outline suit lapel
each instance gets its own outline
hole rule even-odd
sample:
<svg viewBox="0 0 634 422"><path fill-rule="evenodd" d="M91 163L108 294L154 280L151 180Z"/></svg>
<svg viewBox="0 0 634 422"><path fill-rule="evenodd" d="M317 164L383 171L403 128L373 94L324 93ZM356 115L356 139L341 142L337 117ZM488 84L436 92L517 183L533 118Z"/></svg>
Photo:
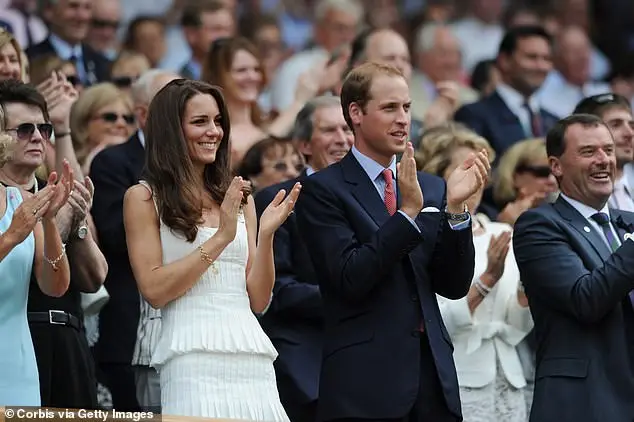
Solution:
<svg viewBox="0 0 634 422"><path fill-rule="evenodd" d="M567 220L574 229L583 237L602 259L604 261L610 257L611 253L601 236L577 210L569 204L566 200L559 196L553 206L565 220Z"/></svg>
<svg viewBox="0 0 634 422"><path fill-rule="evenodd" d="M365 211L370 215L377 225L381 226L390 216L385 205L380 196L375 186L352 153L348 153L340 162L344 179L349 184L349 189L351 194Z"/></svg>

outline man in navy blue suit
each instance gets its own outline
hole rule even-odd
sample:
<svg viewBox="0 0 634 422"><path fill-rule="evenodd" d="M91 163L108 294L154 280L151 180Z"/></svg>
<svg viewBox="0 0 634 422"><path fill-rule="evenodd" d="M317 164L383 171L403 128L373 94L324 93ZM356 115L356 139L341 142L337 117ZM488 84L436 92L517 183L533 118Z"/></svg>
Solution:
<svg viewBox="0 0 634 422"><path fill-rule="evenodd" d="M474 154L450 176L447 187L441 178L417 172L411 143L407 143L410 120L410 99L407 81L399 70L387 64L367 63L352 70L345 79L341 93L343 114L355 137L353 149L341 161L305 179L302 196L297 205L298 222L319 280L324 308L325 333L318 407L318 421L354 420L380 420L438 422L462 420L458 387L450 339L442 321L435 294L454 299L464 297L471 283L474 269L474 255L469 214L464 203L486 180L490 165L485 152ZM400 163L396 165L396 154L404 153Z"/></svg>
<svg viewBox="0 0 634 422"><path fill-rule="evenodd" d="M292 214L277 231L274 238L274 250L276 278L271 305L259 321L279 353L275 366L278 389L282 403L292 422L315 422L323 341L323 309L318 279L302 235L298 229L296 215ZM343 116L339 96L322 96L310 100L298 114L293 132L293 140L306 158L307 168L298 178L264 189L254 199L259 217L280 189L289 192L297 182L303 183L305 178L340 160L351 148L354 138Z"/></svg>
<svg viewBox="0 0 634 422"><path fill-rule="evenodd" d="M536 352L536 370L534 394L530 418L531 422L632 422L634 417L634 242L630 236L634 228L634 213L612 209L607 204L613 190L616 167L615 145L611 132L599 116L576 114L562 120L547 135L547 149L553 174L557 177L561 193L555 204L545 204L522 214L515 224L514 251L535 324Z"/></svg>
<svg viewBox="0 0 634 422"><path fill-rule="evenodd" d="M496 63L501 79L495 91L488 96L474 103L465 105L456 112L455 120L465 124L489 141L497 156L501 157L508 148L517 142L525 139L544 136L557 120L555 116L543 109L536 94L552 68L551 53L551 38L541 26L521 26L510 29L505 35L500 45Z"/></svg>

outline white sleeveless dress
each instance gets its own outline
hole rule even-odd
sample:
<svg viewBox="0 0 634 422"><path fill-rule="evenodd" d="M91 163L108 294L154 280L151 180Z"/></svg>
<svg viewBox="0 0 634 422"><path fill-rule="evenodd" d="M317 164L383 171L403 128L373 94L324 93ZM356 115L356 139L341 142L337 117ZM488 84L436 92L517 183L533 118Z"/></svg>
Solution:
<svg viewBox="0 0 634 422"><path fill-rule="evenodd" d="M152 355L152 364L160 373L162 414L171 415L261 421L289 421L279 398L273 364L278 355L275 348L260 326L251 309L246 289L246 268L248 253L247 229L242 213L239 217L236 238L186 294L162 308L162 329L158 343ZM216 228L200 227L195 241L191 244L160 222L160 232L164 264L169 264L193 252L216 232Z"/></svg>

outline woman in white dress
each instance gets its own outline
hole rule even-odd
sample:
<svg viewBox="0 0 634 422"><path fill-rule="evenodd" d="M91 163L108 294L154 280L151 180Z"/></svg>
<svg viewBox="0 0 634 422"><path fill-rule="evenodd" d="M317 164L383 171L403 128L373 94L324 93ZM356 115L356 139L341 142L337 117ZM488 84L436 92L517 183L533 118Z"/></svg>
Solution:
<svg viewBox="0 0 634 422"><path fill-rule="evenodd" d="M141 293L151 305L162 310L162 331L151 362L160 372L162 410L164 414L263 421L288 421L279 399L273 364L278 354L253 314L263 312L269 303L275 276L272 245L274 233L292 211L300 189L298 183L287 197L281 190L261 217L259 227L248 183L230 175L229 138L229 117L220 90L203 82L179 79L171 82L158 93L150 105L146 133L146 169L143 182L129 189L124 200L124 220L131 264Z"/></svg>
<svg viewBox="0 0 634 422"><path fill-rule="evenodd" d="M511 248L511 227L506 224L489 221L483 214L473 215L472 227L475 250L475 267L472 285L466 297L458 300L450 300L439 296L438 301L442 317L454 344L454 358L457 372L464 422L525 422L529 417L523 391L527 384L516 346L524 339L533 326L527 300L519 285L519 272ZM423 170L445 178L472 152L487 149L490 159L494 161L494 153L487 141L466 128L450 126L436 129L423 137L419 164ZM476 210L480 204L482 194L481 190L468 201L469 210Z"/></svg>

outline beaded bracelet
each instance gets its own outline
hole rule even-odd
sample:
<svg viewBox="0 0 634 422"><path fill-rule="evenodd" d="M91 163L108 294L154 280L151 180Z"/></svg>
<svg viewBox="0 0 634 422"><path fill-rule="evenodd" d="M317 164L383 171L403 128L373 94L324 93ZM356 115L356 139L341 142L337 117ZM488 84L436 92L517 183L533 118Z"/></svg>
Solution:
<svg viewBox="0 0 634 422"><path fill-rule="evenodd" d="M210 254L209 254L204 250L202 246L199 246L198 249L200 253L201 257L201 260L206 263L211 267L213 274L217 274L218 271L214 261Z"/></svg>
<svg viewBox="0 0 634 422"><path fill-rule="evenodd" d="M59 269L57 265L62 260L66 253L66 244L62 242L62 251L58 257L53 260L50 260L45 254L44 258L48 264L50 264L52 268L55 273Z"/></svg>

